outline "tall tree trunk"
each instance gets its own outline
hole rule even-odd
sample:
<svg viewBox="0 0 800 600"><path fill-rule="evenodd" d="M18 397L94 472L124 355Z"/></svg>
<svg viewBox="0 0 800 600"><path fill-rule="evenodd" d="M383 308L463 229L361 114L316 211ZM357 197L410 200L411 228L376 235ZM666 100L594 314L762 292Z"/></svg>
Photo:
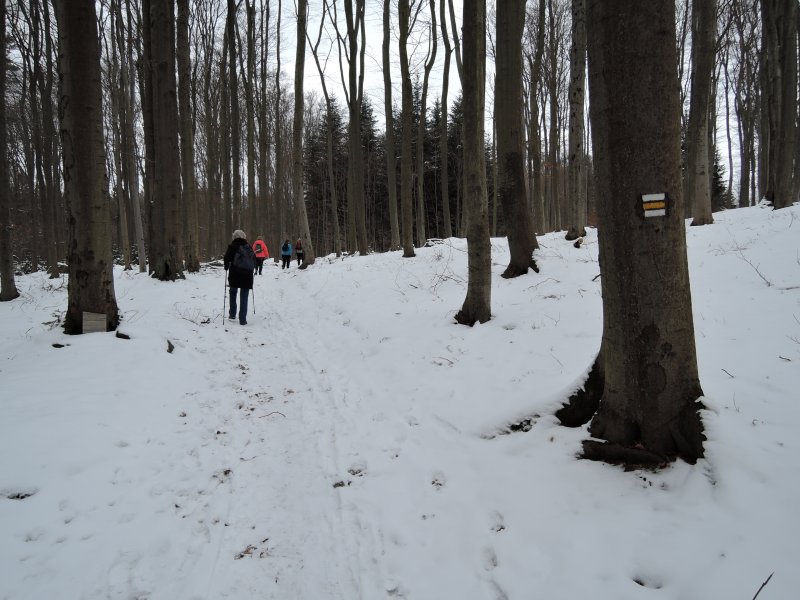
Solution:
<svg viewBox="0 0 800 600"><path fill-rule="evenodd" d="M281 66L280 58L281 42L281 30L282 0L278 0L278 10L276 28L276 56L275 95L274 136L275 167L274 182L274 214L279 233L278 246L282 244L289 234L286 228L284 207L286 203L284 198L283 179L282 133L281 118L281 96L280 72Z"/></svg>
<svg viewBox="0 0 800 600"><path fill-rule="evenodd" d="M766 172L766 191L764 195L776 209L791 206L795 200L793 196L793 163L795 156L796 134L798 106L797 95L798 72L797 55L797 0L761 0L763 41L762 54L765 62L764 87L765 95L762 99L762 104L767 107L769 128L768 165Z"/></svg>
<svg viewBox="0 0 800 600"><path fill-rule="evenodd" d="M149 62L152 73L152 101L153 153L154 157L152 195L153 213L150 268L157 279L164 281L183 277L181 236L182 230L179 141L175 45L175 0L151 0L142 4L149 5L150 54Z"/></svg>
<svg viewBox="0 0 800 600"><path fill-rule="evenodd" d="M364 190L364 175L363 150L361 136L361 111L363 99L364 59L365 44L364 25L365 0L345 0L344 5L347 24L349 94L348 98L349 116L348 140L349 146L348 175L348 188L349 210L353 212L357 247L361 256L366 256L368 252ZM355 4L355 14L353 9Z"/></svg>
<svg viewBox="0 0 800 600"><path fill-rule="evenodd" d="M417 152L416 156L417 170L417 218L416 222L418 242L420 246L424 246L427 240L425 189L425 183L424 168L425 164L424 147L424 141L427 122L427 97L430 73L434 65L437 52L437 43L438 35L436 19L435 0L429 0L431 15L431 22L429 32L429 52L424 65L423 83L420 98L420 113L417 131Z"/></svg>
<svg viewBox="0 0 800 600"><path fill-rule="evenodd" d="M387 183L388 192L390 231L391 238L390 249L394 250L401 247L397 200L397 184L396 179L397 165L392 96L391 70L390 55L391 31L390 12L391 0L383 0L383 32L382 57L384 88L385 127L386 137ZM446 76L443 85L446 85Z"/></svg>
<svg viewBox="0 0 800 600"><path fill-rule="evenodd" d="M400 58L402 91L401 110L401 164L400 175L402 223L401 234L404 257L415 257L415 252L413 240L412 180L412 157L411 146L413 125L412 120L412 91L407 44L410 31L410 11L409 0L399 0L398 5L399 27L399 52Z"/></svg>
<svg viewBox="0 0 800 600"><path fill-rule="evenodd" d="M491 247L489 231L486 176L484 152L485 73L486 51L486 0L463 0L463 68L464 150L464 181L465 207L468 214L467 234L468 250L468 286L465 301L455 318L458 323L472 326L477 322L483 323L491 319Z"/></svg>
<svg viewBox="0 0 800 600"><path fill-rule="evenodd" d="M684 188L686 196L686 203L693 217L692 225L702 225L714 223L711 208L711 176L712 164L709 159L710 152L708 137L711 126L709 122L709 113L712 79L715 57L716 31L716 0L706 0L701 2L695 1L692 6L692 66L689 121L686 136L687 156Z"/></svg>
<svg viewBox="0 0 800 600"><path fill-rule="evenodd" d="M192 128L191 101L191 90L190 79L191 75L189 39L189 0L177 0L178 15L177 22L177 61L179 88L178 87L180 128L182 189L183 193L183 205L185 216L183 233L185 245L184 249L186 269L190 272L198 272L200 268L199 222L197 196L195 177L194 144Z"/></svg>
<svg viewBox="0 0 800 600"><path fill-rule="evenodd" d="M536 39L536 44L533 59L529 59L529 66L531 74L531 87L529 104L531 116L530 143L530 151L532 155L532 163L533 171L531 196L532 196L533 227L535 233L542 234L546 231L544 212L544 197L542 165L542 146L540 128L540 119L538 95L538 91L541 80L542 63L544 52L545 30L546 0L539 0Z"/></svg>
<svg viewBox="0 0 800 600"><path fill-rule="evenodd" d="M584 108L586 68L586 37L585 0L572 0L572 44L570 56L571 60L569 98L570 111L569 116L568 196L567 201L567 213L570 217L567 224L568 228L566 239L573 240L586 235L585 226L587 218L587 197L585 184L586 176L586 156L584 144L585 125Z"/></svg>
<svg viewBox="0 0 800 600"><path fill-rule="evenodd" d="M555 11L554 0L548 0L549 6L549 48L550 70L548 82L549 86L550 122L548 165L549 194L545 201L548 208L546 212L548 229L559 230L561 226L559 196L559 177L558 160L559 138L559 118L558 114L559 108L558 83L558 52L556 36Z"/></svg>
<svg viewBox="0 0 800 600"><path fill-rule="evenodd" d="M261 223L257 221L256 196L255 127L255 99L254 95L255 77L255 2L245 2L247 18L247 73L245 89L246 97L246 126L247 170L248 187L247 194L247 227L251 229L251 239L255 240L257 236L261 234Z"/></svg>
<svg viewBox="0 0 800 600"><path fill-rule="evenodd" d="M444 226L444 237L449 238L453 236L452 219L450 211L449 176L448 105L449 81L451 56L453 51L451 45L447 27L445 8L446 0L440 0L440 17L442 36L445 49L441 97L440 143L440 165L442 208L442 218Z"/></svg>
<svg viewBox="0 0 800 600"><path fill-rule="evenodd" d="M228 36L228 54L229 62L228 69L229 83L230 119L231 150L232 164L231 168L233 203L233 226L237 228L243 228L241 170L241 155L240 134L241 130L239 105L238 80L236 66L237 55L236 44L237 37L236 33L237 27L237 5L236 0L228 0L227 26Z"/></svg>
<svg viewBox="0 0 800 600"><path fill-rule="evenodd" d="M269 19L270 17L269 2L261 4L260 35L262 39L260 61L260 78L261 86L260 90L259 123L259 159L258 172L259 196L258 225L264 229L265 239L270 240L276 261L279 255L274 249L278 247L273 244L279 243L279 232L275 231L274 222L270 208L269 183L269 136L267 98L267 66Z"/></svg>
<svg viewBox="0 0 800 600"><path fill-rule="evenodd" d="M303 180L303 138L304 116L304 97L303 88L308 8L307 0L298 0L297 11L297 32L295 74L295 97L293 131L293 182L294 202L297 212L300 235L303 239L304 260L300 268L304 268L314 263L315 259L314 249L310 232L306 207Z"/></svg>
<svg viewBox="0 0 800 600"><path fill-rule="evenodd" d="M110 7L110 26L111 68L109 72L111 116L111 134L113 142L113 159L115 174L116 195L118 208L118 225L119 247L122 254L124 270L131 270L132 251L129 236L128 219L129 191L126 166L123 155L123 146L122 131L126 124L127 115L124 109L124 97L127 92L122 81L122 72L126 69L124 53L124 37L117 34L121 26L120 18L119 1L112 0Z"/></svg>
<svg viewBox="0 0 800 600"><path fill-rule="evenodd" d="M18 297L19 293L16 287L14 275L13 251L11 235L12 227L10 217L10 192L8 178L7 124L6 117L6 71L7 64L6 35L1 35L0 40L0 91L0 301L9 301ZM0 31L6 32L6 19L5 0L3 0L3 6L0 12Z"/></svg>
<svg viewBox="0 0 800 600"><path fill-rule="evenodd" d="M598 197L603 307L603 337L595 368L605 378L591 387L592 395L601 394L600 403L589 430L593 437L607 442L584 441L584 456L595 459L659 465L678 456L692 464L703 455L703 428L699 415L701 391L697 366L686 250L680 158L680 104L675 37L675 9L673 0L591 0L588 4L588 37L590 108Z"/></svg>
<svg viewBox="0 0 800 600"><path fill-rule="evenodd" d="M110 209L106 191L105 148L103 136L100 49L94 0L57 0L59 40L59 69L61 80L61 137L64 160L64 182L70 232L68 306L65 322L65 334L81 334L84 328L84 311L105 314L107 331L115 329L119 320L118 309L114 291Z"/></svg>
<svg viewBox="0 0 800 600"><path fill-rule="evenodd" d="M525 0L506 0L497 5L496 24L497 55L495 101L495 109L497 133L497 193L502 206L510 253L509 263L502 276L507 279L527 273L529 267L533 267L532 254L538 245L532 226L526 191L522 128L523 112L522 53L521 45L525 18Z"/></svg>
<svg viewBox="0 0 800 600"><path fill-rule="evenodd" d="M133 58L133 43L120 45L127 46L127 64L123 72L123 105L128 116L123 133L125 141L124 150L127 164L129 193L133 216L139 266L139 272L145 272L147 265L147 261L141 198L140 193L139 172L134 124L135 88L136 84L135 69L135 62ZM126 3L126 17L129 36L133 38L133 21L130 1Z"/></svg>

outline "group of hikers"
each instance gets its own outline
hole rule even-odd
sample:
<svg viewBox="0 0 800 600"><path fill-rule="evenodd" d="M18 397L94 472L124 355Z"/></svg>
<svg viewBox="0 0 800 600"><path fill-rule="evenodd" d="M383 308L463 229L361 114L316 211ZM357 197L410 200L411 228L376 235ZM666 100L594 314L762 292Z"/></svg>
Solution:
<svg viewBox="0 0 800 600"><path fill-rule="evenodd" d="M246 325L249 291L253 288L254 276L262 274L264 261L270 257L267 246L261 235L250 246L244 231L237 229L233 233L231 242L224 256L224 268L227 272L230 304L227 317L232 320L236 319L238 310L238 317L240 325ZM281 247L282 270L290 268L293 252L300 268L304 261L303 239L299 237L293 247L289 239L285 239Z"/></svg>

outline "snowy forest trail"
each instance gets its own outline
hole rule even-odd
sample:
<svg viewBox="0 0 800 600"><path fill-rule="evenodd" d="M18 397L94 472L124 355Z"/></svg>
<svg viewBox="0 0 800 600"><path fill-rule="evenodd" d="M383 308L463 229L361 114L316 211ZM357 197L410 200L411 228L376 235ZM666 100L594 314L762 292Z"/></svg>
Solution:
<svg viewBox="0 0 800 600"><path fill-rule="evenodd" d="M274 269L267 268L264 276L256 278L256 306L252 301L247 326L242 327L234 320L225 320L223 339L202 345L214 353L208 357L215 366L207 375L208 403L201 427L214 433L228 462L229 505L220 539L203 549L205 562L218 553L226 565L217 558L208 573L208 588L195 590L201 597L336 598L362 598L360 578L365 574L359 561L359 540L353 539L352 527L343 521L352 517L342 505L337 484L345 473L340 456L339 437L346 435L347 415L327 377L313 334L299 340L291 323L293 311L304 308L295 303L281 302L276 296L285 295ZM218 331L209 331L210 337L217 337ZM291 274L281 273L286 283Z"/></svg>

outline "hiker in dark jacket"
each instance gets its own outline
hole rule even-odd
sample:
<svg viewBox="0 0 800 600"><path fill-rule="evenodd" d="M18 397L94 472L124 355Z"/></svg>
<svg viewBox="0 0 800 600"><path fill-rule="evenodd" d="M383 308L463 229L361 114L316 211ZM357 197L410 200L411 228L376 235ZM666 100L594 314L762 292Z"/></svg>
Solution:
<svg viewBox="0 0 800 600"><path fill-rule="evenodd" d="M288 269L290 266L292 255L292 246L288 239L286 239L281 247L282 270L284 269Z"/></svg>
<svg viewBox="0 0 800 600"><path fill-rule="evenodd" d="M297 259L298 267L304 262L304 252L302 238L298 238L295 244L295 254Z"/></svg>
<svg viewBox="0 0 800 600"><path fill-rule="evenodd" d="M233 239L224 256L224 267L228 274L228 278L230 299L229 318L235 320L237 311L237 291L239 295L239 310L238 315L240 324L245 326L247 313L249 291L253 288L254 274L253 266L246 270L237 268L234 264L234 258L242 246L249 248L245 233L241 230L236 230L233 234Z"/></svg>

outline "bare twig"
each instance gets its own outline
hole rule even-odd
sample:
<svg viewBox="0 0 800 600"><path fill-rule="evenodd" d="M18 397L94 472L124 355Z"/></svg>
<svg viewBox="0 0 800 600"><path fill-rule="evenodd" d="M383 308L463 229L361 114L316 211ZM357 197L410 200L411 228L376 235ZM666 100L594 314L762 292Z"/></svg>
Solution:
<svg viewBox="0 0 800 600"><path fill-rule="evenodd" d="M770 574L770 575L764 582L758 590L753 598L753 600L757 600L756 599L762 590L767 584L770 580L771 578L774 574L774 572Z"/></svg>
<svg viewBox="0 0 800 600"><path fill-rule="evenodd" d="M274 414L278 414L284 417L284 418L287 416L279 411L273 411L264 415L259 416L259 418L263 418L268 417Z"/></svg>
<svg viewBox="0 0 800 600"><path fill-rule="evenodd" d="M735 377L726 370L727 369L722 368L721 370L727 374L730 378L734 378Z"/></svg>
<svg viewBox="0 0 800 600"><path fill-rule="evenodd" d="M773 286L772 282L767 279L760 271L757 266L754 265L744 254L740 249L738 252L739 257L745 262L750 265L767 285L769 287Z"/></svg>

